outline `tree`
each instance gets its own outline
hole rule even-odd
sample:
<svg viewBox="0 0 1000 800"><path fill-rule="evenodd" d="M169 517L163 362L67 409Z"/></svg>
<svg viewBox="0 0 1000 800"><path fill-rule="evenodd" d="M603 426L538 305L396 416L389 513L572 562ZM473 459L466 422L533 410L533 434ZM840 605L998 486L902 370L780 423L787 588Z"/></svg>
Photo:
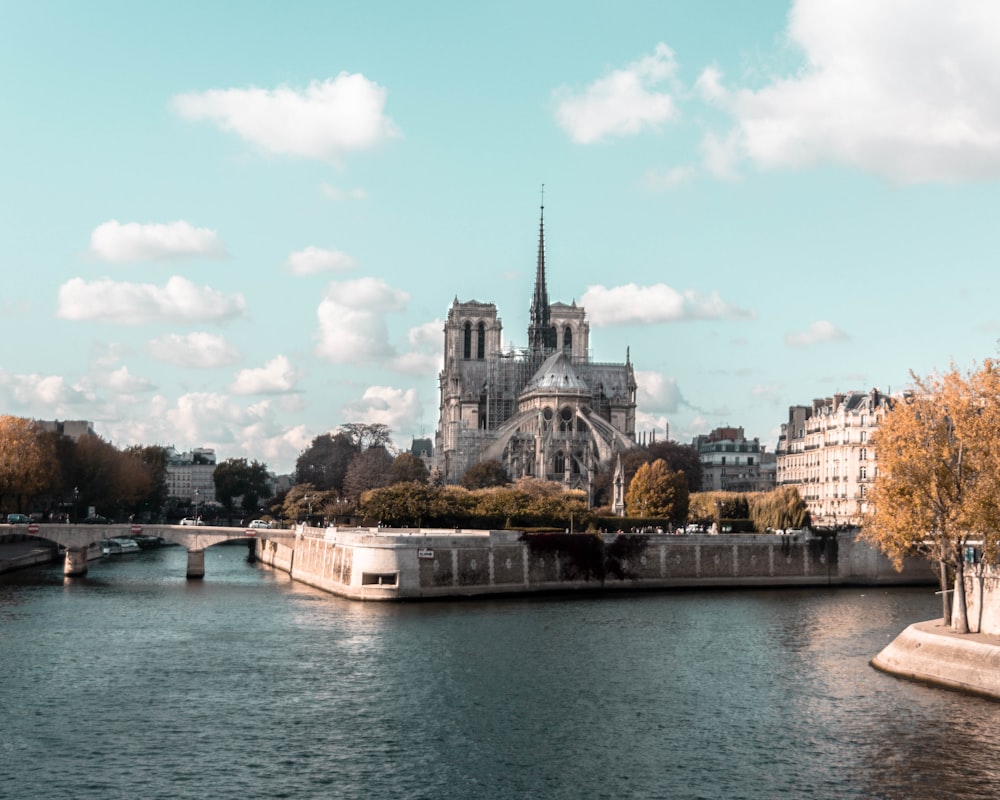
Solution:
<svg viewBox="0 0 1000 800"><path fill-rule="evenodd" d="M411 453L400 453L393 461L390 478L390 485L404 483L412 483L427 484L429 480L429 474L427 468L422 459Z"/></svg>
<svg viewBox="0 0 1000 800"><path fill-rule="evenodd" d="M139 444L125 448L124 452L127 456L134 459L139 464L141 469L147 473L149 488L145 494L136 498L134 512L143 512L159 511L166 503L169 492L167 481L167 448L157 445L143 446Z"/></svg>
<svg viewBox="0 0 1000 800"><path fill-rule="evenodd" d="M258 507L261 499L270 496L266 466L256 461L248 463L245 458L230 458L218 464L213 472L216 499L231 513L235 505L236 498L241 498L241 508L254 513Z"/></svg>
<svg viewBox="0 0 1000 800"><path fill-rule="evenodd" d="M789 528L801 528L808 518L808 509L797 488L793 486L782 486L756 496L751 504L750 516L757 531L774 530L783 530Z"/></svg>
<svg viewBox="0 0 1000 800"><path fill-rule="evenodd" d="M426 519L440 513L441 499L441 490L421 482L400 482L387 487L369 490L363 493L359 507L359 513L368 519L377 520L382 524L393 526L405 526L420 527Z"/></svg>
<svg viewBox="0 0 1000 800"><path fill-rule="evenodd" d="M358 451L381 447L388 449L391 443L391 429L386 425L379 423L348 423L340 426L340 431L345 433Z"/></svg>
<svg viewBox="0 0 1000 800"><path fill-rule="evenodd" d="M645 463L640 466L629 483L625 501L628 515L638 517L664 517L678 521L682 520L687 516L689 497L687 482L683 473L671 471L661 458L649 463Z"/></svg>
<svg viewBox="0 0 1000 800"><path fill-rule="evenodd" d="M0 500L6 497L14 498L16 510L21 510L25 500L42 493L57 485L58 470L55 458L55 448L50 438L42 436L33 421L25 418L6 415L0 417Z"/></svg>
<svg viewBox="0 0 1000 800"><path fill-rule="evenodd" d="M83 435L77 440L75 450L79 469L78 476L79 502L84 508L93 507L97 513L113 517L118 509L122 498L122 481L125 477L127 470L123 468L120 453L114 446L95 435Z"/></svg>
<svg viewBox="0 0 1000 800"><path fill-rule="evenodd" d="M358 500L364 491L389 485L391 477L393 458L385 447L377 446L366 449L359 453L352 459L344 479L344 495L351 499Z"/></svg>
<svg viewBox="0 0 1000 800"><path fill-rule="evenodd" d="M335 490L342 494L344 478L351 460L361 450L349 434L343 431L333 434L325 433L314 438L309 447L300 454L296 462L295 479L296 483L308 483L320 491Z"/></svg>
<svg viewBox="0 0 1000 800"><path fill-rule="evenodd" d="M878 458L878 467L862 529L862 536L890 557L898 569L906 556L921 554L940 565L942 590L946 589L948 568L954 573L954 629L961 633L969 632L965 596L966 548L981 543L984 563L996 563L1000 517L1000 391L1000 363L987 359L981 367L963 375L953 365L948 373L920 379L913 375L918 391L893 405L882 420L872 442ZM953 616L945 599L942 610L945 623Z"/></svg>
<svg viewBox="0 0 1000 800"><path fill-rule="evenodd" d="M661 459L665 462L669 470L683 473L688 486L689 494L700 491L702 472L699 454L693 446L671 441L658 441L645 446L635 447L620 454L626 487L641 465ZM612 502L612 483L616 467L617 457L600 465L593 483L594 505L607 506Z"/></svg>
<svg viewBox="0 0 1000 800"><path fill-rule="evenodd" d="M478 463L466 471L460 481L460 485L471 490L495 486L504 486L511 483L508 474L500 462L496 460L489 460Z"/></svg>
<svg viewBox="0 0 1000 800"><path fill-rule="evenodd" d="M663 440L649 444L645 449L648 455L647 461L662 459L671 471L683 473L687 482L690 494L701 490L702 470L700 456L696 447L672 441Z"/></svg>

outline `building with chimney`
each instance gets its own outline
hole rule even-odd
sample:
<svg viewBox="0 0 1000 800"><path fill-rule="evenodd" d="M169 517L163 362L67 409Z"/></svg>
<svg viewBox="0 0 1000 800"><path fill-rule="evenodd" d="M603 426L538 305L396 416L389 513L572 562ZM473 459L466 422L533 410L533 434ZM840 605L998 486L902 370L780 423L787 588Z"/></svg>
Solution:
<svg viewBox="0 0 1000 800"><path fill-rule="evenodd" d="M574 304L550 303L546 286L544 204L541 208L535 282L530 306L526 349L502 348L502 322L493 303L453 300L444 329L444 365L439 377L440 398L439 419L434 446L434 462L446 483L456 483L471 466L487 460L499 460L513 481L525 476L561 482L568 488L583 489L591 497L592 482L598 467L613 470L617 454L635 445L636 383L628 352L624 363L597 363L590 360L590 331L585 309Z"/></svg>
<svg viewBox="0 0 1000 800"><path fill-rule="evenodd" d="M766 448L757 438L747 440L742 427L719 427L708 434L695 437L691 445L698 451L702 472L702 491L754 492L771 490L775 485L775 453L766 453Z"/></svg>
<svg viewBox="0 0 1000 800"><path fill-rule="evenodd" d="M871 441L881 419L891 408L895 398L873 389L869 392L852 391L814 400L811 406L801 405L789 407L788 422L782 424L777 450L777 486L795 486L806 503L814 526L831 528L860 525L862 516L868 509L868 493L877 473L876 453Z"/></svg>

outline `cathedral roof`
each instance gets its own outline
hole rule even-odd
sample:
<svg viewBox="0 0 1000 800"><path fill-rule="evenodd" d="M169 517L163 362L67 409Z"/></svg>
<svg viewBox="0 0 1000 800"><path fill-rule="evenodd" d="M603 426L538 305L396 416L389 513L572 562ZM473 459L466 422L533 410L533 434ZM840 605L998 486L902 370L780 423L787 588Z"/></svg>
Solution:
<svg viewBox="0 0 1000 800"><path fill-rule="evenodd" d="M579 393L590 394L590 389L585 381L580 378L567 355L560 351L551 355L545 360L525 387L524 393L535 392Z"/></svg>

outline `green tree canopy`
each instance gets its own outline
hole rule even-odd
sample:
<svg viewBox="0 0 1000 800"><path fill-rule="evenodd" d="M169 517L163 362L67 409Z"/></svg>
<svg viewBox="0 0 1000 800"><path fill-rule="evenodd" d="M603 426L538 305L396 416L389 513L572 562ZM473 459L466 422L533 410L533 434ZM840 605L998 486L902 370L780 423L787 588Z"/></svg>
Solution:
<svg viewBox="0 0 1000 800"><path fill-rule="evenodd" d="M390 484L409 483L427 484L429 479L429 473L422 459L411 453L405 452L397 455L392 464L390 479Z"/></svg>
<svg viewBox="0 0 1000 800"><path fill-rule="evenodd" d="M808 508L795 486L782 486L755 496L750 505L750 516L757 531L778 530L803 527L808 518Z"/></svg>
<svg viewBox="0 0 1000 800"><path fill-rule="evenodd" d="M500 462L494 459L481 462L473 466L466 471L460 481L460 485L470 490L496 486L503 486L511 483L510 477Z"/></svg>
<svg viewBox="0 0 1000 800"><path fill-rule="evenodd" d="M218 464L213 473L216 498L228 512L232 512L238 498L242 508L251 513L256 511L262 499L270 496L266 466L257 461L249 462L244 458L230 458Z"/></svg>
<svg viewBox="0 0 1000 800"><path fill-rule="evenodd" d="M336 490L340 494L343 490L343 482L350 462L359 451L359 447L346 432L340 431L335 434L325 433L314 438L309 447L300 454L296 462L295 477L296 484L309 483L318 491Z"/></svg>
<svg viewBox="0 0 1000 800"><path fill-rule="evenodd" d="M344 493L348 498L356 500L367 490L386 486L390 483L393 463L394 459L384 446L375 446L362 451L353 458L348 468L344 481Z"/></svg>

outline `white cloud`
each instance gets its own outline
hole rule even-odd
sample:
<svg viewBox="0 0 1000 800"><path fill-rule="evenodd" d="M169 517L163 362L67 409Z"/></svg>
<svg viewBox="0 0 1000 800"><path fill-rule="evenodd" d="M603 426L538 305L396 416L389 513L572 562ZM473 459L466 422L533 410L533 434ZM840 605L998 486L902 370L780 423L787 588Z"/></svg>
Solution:
<svg viewBox="0 0 1000 800"><path fill-rule="evenodd" d="M666 440L670 439L670 424L668 419L665 415L648 413L641 410L637 409L636 414L636 428L637 434L650 434L654 431L658 441Z"/></svg>
<svg viewBox="0 0 1000 800"><path fill-rule="evenodd" d="M725 92L719 79L702 81L737 119L736 135L741 154L761 167L800 167L823 163L843 164L906 183L997 179L1000 175L1000 67L1000 7L992 0L956 0L946 3L915 1L880 3L863 0L797 0L790 14L787 37L804 55L804 65L793 75L776 79L762 89Z"/></svg>
<svg viewBox="0 0 1000 800"><path fill-rule="evenodd" d="M384 319L386 313L403 310L409 300L409 294L393 288L380 279L362 278L356 280L331 283L317 310L319 326L317 345L315 351L318 356L334 363L366 363L391 357L393 353Z"/></svg>
<svg viewBox="0 0 1000 800"><path fill-rule="evenodd" d="M77 417L80 408L93 398L83 387L71 385L63 376L31 374L13 374L0 370L0 405L10 413L20 412L24 415L39 418Z"/></svg>
<svg viewBox="0 0 1000 800"><path fill-rule="evenodd" d="M647 128L655 128L677 115L673 98L668 94L654 90L658 85L673 78L677 68L672 49L660 42L656 47L654 54L613 72L589 85L581 94L574 94L564 86L553 93L557 102L555 113L557 123L577 143L590 144L610 135L624 136L636 134Z"/></svg>
<svg viewBox="0 0 1000 800"><path fill-rule="evenodd" d="M787 333L784 338L786 345L793 347L802 347L825 342L847 341L851 338L829 321L822 320L813 323L804 331Z"/></svg>
<svg viewBox="0 0 1000 800"><path fill-rule="evenodd" d="M181 367L212 368L234 364L240 360L240 352L220 335L216 335L205 332L194 332L186 335L176 334L167 334L148 341L147 350L155 359Z"/></svg>
<svg viewBox="0 0 1000 800"><path fill-rule="evenodd" d="M408 343L414 348L424 350L428 349L443 351L444 339L444 320L436 319L411 328L407 334Z"/></svg>
<svg viewBox="0 0 1000 800"><path fill-rule="evenodd" d="M420 407L415 389L404 390L385 386L373 386L366 389L362 398L346 406L343 410L344 419L371 424L379 423L387 425L394 432L414 429L420 417Z"/></svg>
<svg viewBox="0 0 1000 800"><path fill-rule="evenodd" d="M237 394L274 394L291 392L295 391L299 373L293 366L288 358L283 355L278 355L263 367L243 370L239 372L232 384L231 391Z"/></svg>
<svg viewBox="0 0 1000 800"><path fill-rule="evenodd" d="M258 421L260 413L254 413L236 403L224 394L206 392L184 394L178 398L174 407L165 407L162 417L166 420L166 429L174 431L170 440L178 439L183 442L192 442L211 447L232 443L235 439L234 431Z"/></svg>
<svg viewBox="0 0 1000 800"><path fill-rule="evenodd" d="M414 376L425 376L436 375L443 368L443 353L436 354L414 351L399 355L392 361L392 369L399 373Z"/></svg>
<svg viewBox="0 0 1000 800"><path fill-rule="evenodd" d="M362 200L367 198L367 191L361 188L343 189L325 182L320 183L320 190L323 195L329 199L338 201L347 199Z"/></svg>
<svg viewBox="0 0 1000 800"><path fill-rule="evenodd" d="M706 296L690 290L680 292L664 284L658 284L642 287L632 283L610 289L600 285L588 287L582 299L582 305L586 307L594 325L601 326L634 323L652 323L698 319L750 318L753 314L723 301L716 292Z"/></svg>
<svg viewBox="0 0 1000 800"><path fill-rule="evenodd" d="M288 469L312 439L303 425L288 427L279 421L274 405L265 400L245 406L224 395L206 392L187 394L172 401L161 395L151 397L142 415L131 409L127 415L120 414L116 408L109 408L101 420L98 430L101 434L120 444L156 442L175 445L182 450L197 446L215 448L220 458L239 457L262 460L272 469Z"/></svg>
<svg viewBox="0 0 1000 800"><path fill-rule="evenodd" d="M367 149L399 134L397 127L384 113L387 90L362 75L342 73L335 78L312 82L302 91L284 86L271 90L257 88L217 90L177 95L172 102L176 111L186 119L212 121L224 130L231 131L266 151L338 163L341 157L348 152Z"/></svg>
<svg viewBox="0 0 1000 800"><path fill-rule="evenodd" d="M115 219L100 225L91 233L90 251L97 259L112 263L127 263L192 257L227 258L226 249L214 230L203 228L196 228L186 221L177 221L165 224L120 223Z"/></svg>
<svg viewBox="0 0 1000 800"><path fill-rule="evenodd" d="M59 288L57 317L70 320L94 320L124 324L218 321L245 316L245 300L241 294L227 296L208 287L200 287L180 276L172 276L162 288L155 285L120 282L104 279L88 282L81 278L70 279Z"/></svg>
<svg viewBox="0 0 1000 800"><path fill-rule="evenodd" d="M295 275L307 275L330 271L346 271L356 267L356 261L350 256L340 251L330 250L309 246L302 250L291 253L286 260L284 266L287 271Z"/></svg>
<svg viewBox="0 0 1000 800"><path fill-rule="evenodd" d="M123 365L108 376L107 383L108 388L123 394L132 394L154 390L155 386L147 379L138 377L131 374L127 367Z"/></svg>
<svg viewBox="0 0 1000 800"><path fill-rule="evenodd" d="M669 378L658 372L650 371L636 370L635 375L637 387L637 405L647 412L676 412L684 402L683 398L674 378Z"/></svg>
<svg viewBox="0 0 1000 800"><path fill-rule="evenodd" d="M406 335L412 350L399 356L393 361L392 368L399 373L416 376L434 375L440 371L443 365L443 338L444 320L437 319L411 328Z"/></svg>

